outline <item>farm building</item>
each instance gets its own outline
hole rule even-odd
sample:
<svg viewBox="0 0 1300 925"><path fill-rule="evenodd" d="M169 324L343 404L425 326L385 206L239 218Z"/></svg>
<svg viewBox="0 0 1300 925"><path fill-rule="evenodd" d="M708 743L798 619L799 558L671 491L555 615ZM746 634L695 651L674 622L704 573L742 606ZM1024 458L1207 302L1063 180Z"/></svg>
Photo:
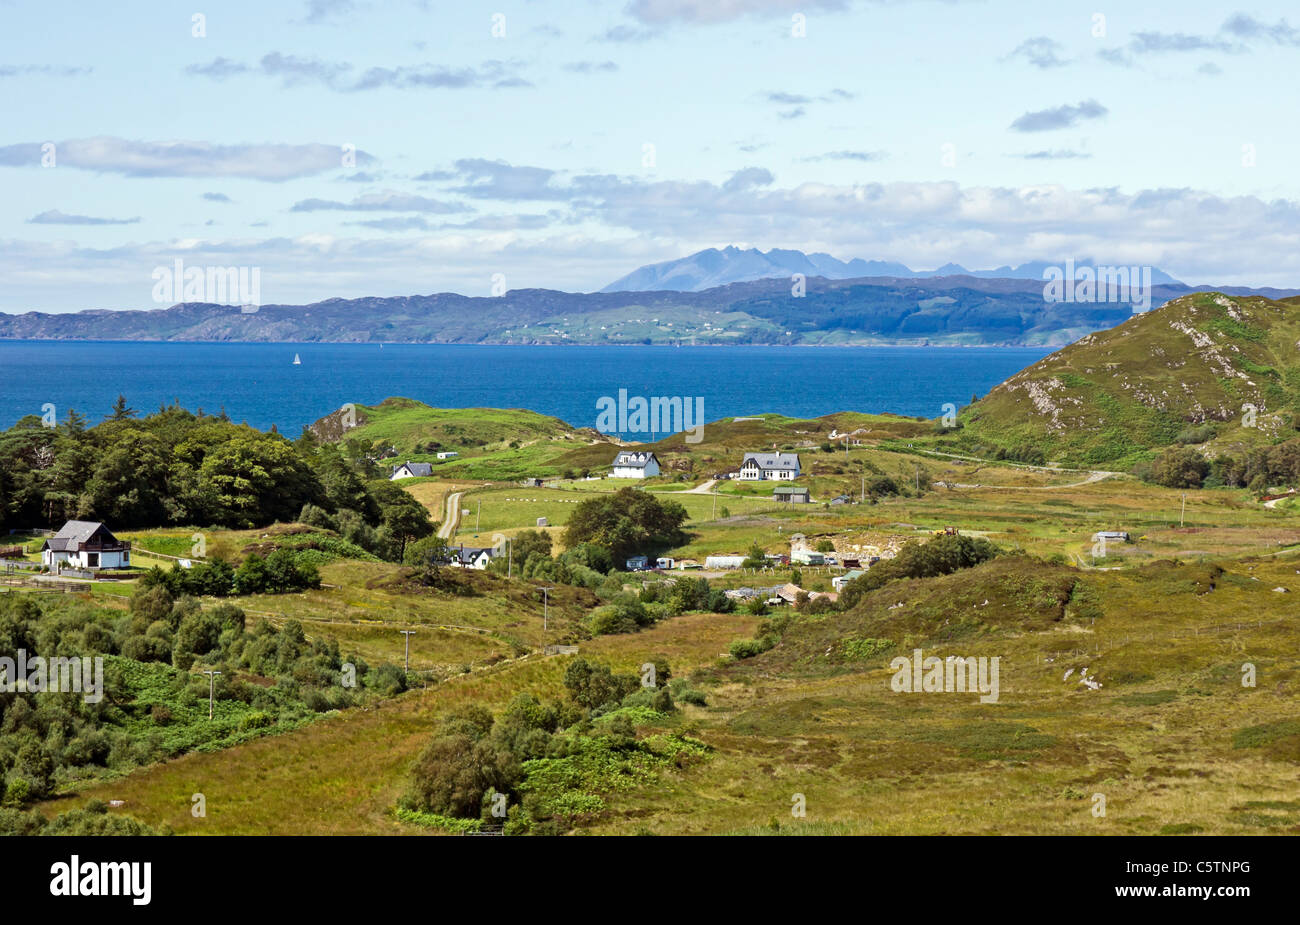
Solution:
<svg viewBox="0 0 1300 925"><path fill-rule="evenodd" d="M739 480L751 481L764 480L792 480L798 477L801 471L800 461L797 454L789 453L745 453L738 475Z"/></svg>
<svg viewBox="0 0 1300 925"><path fill-rule="evenodd" d="M1122 531L1100 531L1094 534L1092 538L1094 542L1101 540L1123 542L1130 542L1130 533Z"/></svg>
<svg viewBox="0 0 1300 925"><path fill-rule="evenodd" d="M74 568L93 569L125 568L130 566L130 542L119 541L101 522L78 521L74 520L68 522L42 546L42 563L50 568L58 564L65 564Z"/></svg>
<svg viewBox="0 0 1300 925"><path fill-rule="evenodd" d="M720 569L737 569L742 567L747 557L743 555L715 555L717 556L706 556L704 567L711 570Z"/></svg>
<svg viewBox="0 0 1300 925"><path fill-rule="evenodd" d="M773 500L786 503L803 503L805 504L810 502L810 493L808 488L793 486L776 486L773 491Z"/></svg>
<svg viewBox="0 0 1300 925"><path fill-rule="evenodd" d="M396 480L415 477L427 477L432 475L432 464L428 463L409 462L409 461L393 468L390 480Z"/></svg>
<svg viewBox="0 0 1300 925"><path fill-rule="evenodd" d="M611 474L611 478L621 478L640 479L660 475L660 467L657 458L653 452L629 451L622 451L615 457Z"/></svg>

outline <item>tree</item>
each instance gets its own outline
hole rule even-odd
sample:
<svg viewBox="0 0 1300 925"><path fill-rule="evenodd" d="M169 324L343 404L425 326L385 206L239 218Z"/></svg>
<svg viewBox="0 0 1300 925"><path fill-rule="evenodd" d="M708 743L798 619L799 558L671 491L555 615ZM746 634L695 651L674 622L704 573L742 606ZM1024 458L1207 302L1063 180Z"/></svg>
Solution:
<svg viewBox="0 0 1300 925"><path fill-rule="evenodd" d="M1152 462L1152 480L1158 484L1173 488L1200 488L1210 469L1210 464L1200 453L1193 449L1185 447L1168 449Z"/></svg>
<svg viewBox="0 0 1300 925"><path fill-rule="evenodd" d="M128 407L127 400L120 393L113 406L111 413L107 416L106 420L119 422L128 420L135 417L138 413L135 409Z"/></svg>
<svg viewBox="0 0 1300 925"><path fill-rule="evenodd" d="M410 494L392 481L378 481L371 484L371 490L379 509L382 522L397 545L396 561L403 561L408 541L428 536L434 532L434 526L425 507Z"/></svg>
<svg viewBox="0 0 1300 925"><path fill-rule="evenodd" d="M321 485L307 465L296 453L291 444L281 438L259 436L255 437L239 437L208 450L199 469L200 486L210 491L214 508L213 519L225 525L243 528L258 526L278 520L291 521L307 502L318 503L322 494Z"/></svg>
<svg viewBox="0 0 1300 925"><path fill-rule="evenodd" d="M577 506L566 527L565 546L573 546L589 542L610 550L616 562L636 553L654 548L679 545L685 538L680 528L687 515L681 504L670 500L662 501L649 493L628 487L597 498L588 499Z"/></svg>
<svg viewBox="0 0 1300 925"><path fill-rule="evenodd" d="M591 662L583 658L577 658L570 663L565 672L563 682L572 699L581 706L592 709L608 704L617 704L623 697L639 688L641 682L637 676L630 674L613 674L608 665Z"/></svg>
<svg viewBox="0 0 1300 925"><path fill-rule="evenodd" d="M523 530L509 540L509 551L507 556L498 558L505 566L514 568L517 574L522 575L527 564L531 558L545 559L550 557L552 549L552 539L548 533L538 530Z"/></svg>

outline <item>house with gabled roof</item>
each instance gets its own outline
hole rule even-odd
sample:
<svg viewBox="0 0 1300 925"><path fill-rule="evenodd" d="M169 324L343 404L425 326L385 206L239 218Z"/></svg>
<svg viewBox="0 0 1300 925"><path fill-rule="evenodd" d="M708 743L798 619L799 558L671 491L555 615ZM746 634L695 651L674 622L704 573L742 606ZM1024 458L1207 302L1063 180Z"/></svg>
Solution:
<svg viewBox="0 0 1300 925"><path fill-rule="evenodd" d="M72 520L67 522L56 534L45 541L42 547L42 563L51 569L63 564L80 569L130 568L131 543L119 540L100 522Z"/></svg>
<svg viewBox="0 0 1300 925"><path fill-rule="evenodd" d="M649 451L621 451L617 455L612 465L611 478L622 478L641 479L660 475L660 465L654 453Z"/></svg>
<svg viewBox="0 0 1300 925"><path fill-rule="evenodd" d="M479 570L486 570L493 557L493 550L489 548L465 547L464 545L451 549L451 566Z"/></svg>
<svg viewBox="0 0 1300 925"><path fill-rule="evenodd" d="M738 479L747 481L768 480L792 480L800 476L801 468L798 454L790 453L745 453L738 474Z"/></svg>
<svg viewBox="0 0 1300 925"><path fill-rule="evenodd" d="M432 475L432 464L428 463L411 462L409 461L400 465L393 467L390 480L396 480L415 477L427 477Z"/></svg>

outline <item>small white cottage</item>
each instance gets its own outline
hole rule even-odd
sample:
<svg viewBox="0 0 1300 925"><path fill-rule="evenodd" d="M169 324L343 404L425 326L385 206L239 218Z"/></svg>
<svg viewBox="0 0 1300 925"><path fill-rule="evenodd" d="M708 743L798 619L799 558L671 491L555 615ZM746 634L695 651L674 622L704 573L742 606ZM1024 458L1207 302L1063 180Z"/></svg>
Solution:
<svg viewBox="0 0 1300 925"><path fill-rule="evenodd" d="M51 568L61 564L80 569L105 569L130 567L130 543L118 540L102 523L72 520L68 522L42 546L42 563Z"/></svg>

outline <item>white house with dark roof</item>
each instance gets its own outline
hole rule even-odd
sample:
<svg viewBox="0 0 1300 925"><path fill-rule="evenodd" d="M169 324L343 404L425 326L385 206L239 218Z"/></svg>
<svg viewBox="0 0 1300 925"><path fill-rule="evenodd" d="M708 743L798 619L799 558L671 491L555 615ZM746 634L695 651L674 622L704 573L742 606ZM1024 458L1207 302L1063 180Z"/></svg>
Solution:
<svg viewBox="0 0 1300 925"><path fill-rule="evenodd" d="M755 481L762 480L792 480L798 477L801 471L799 456L793 453L745 453L738 475L739 480Z"/></svg>
<svg viewBox="0 0 1300 925"><path fill-rule="evenodd" d="M74 568L87 569L129 568L131 543L118 540L101 522L69 521L52 537L45 541L42 547L42 563L48 567L64 564Z"/></svg>
<svg viewBox="0 0 1300 925"><path fill-rule="evenodd" d="M396 480L415 477L427 477L432 475L432 464L428 463L410 462L409 461L393 468L390 480Z"/></svg>
<svg viewBox="0 0 1300 925"><path fill-rule="evenodd" d="M618 453L613 463L611 478L641 479L660 475L660 467L657 458L653 452L645 451L623 451Z"/></svg>
<svg viewBox="0 0 1300 925"><path fill-rule="evenodd" d="M492 549L461 546L452 550L451 566L479 570L485 570L493 558Z"/></svg>

